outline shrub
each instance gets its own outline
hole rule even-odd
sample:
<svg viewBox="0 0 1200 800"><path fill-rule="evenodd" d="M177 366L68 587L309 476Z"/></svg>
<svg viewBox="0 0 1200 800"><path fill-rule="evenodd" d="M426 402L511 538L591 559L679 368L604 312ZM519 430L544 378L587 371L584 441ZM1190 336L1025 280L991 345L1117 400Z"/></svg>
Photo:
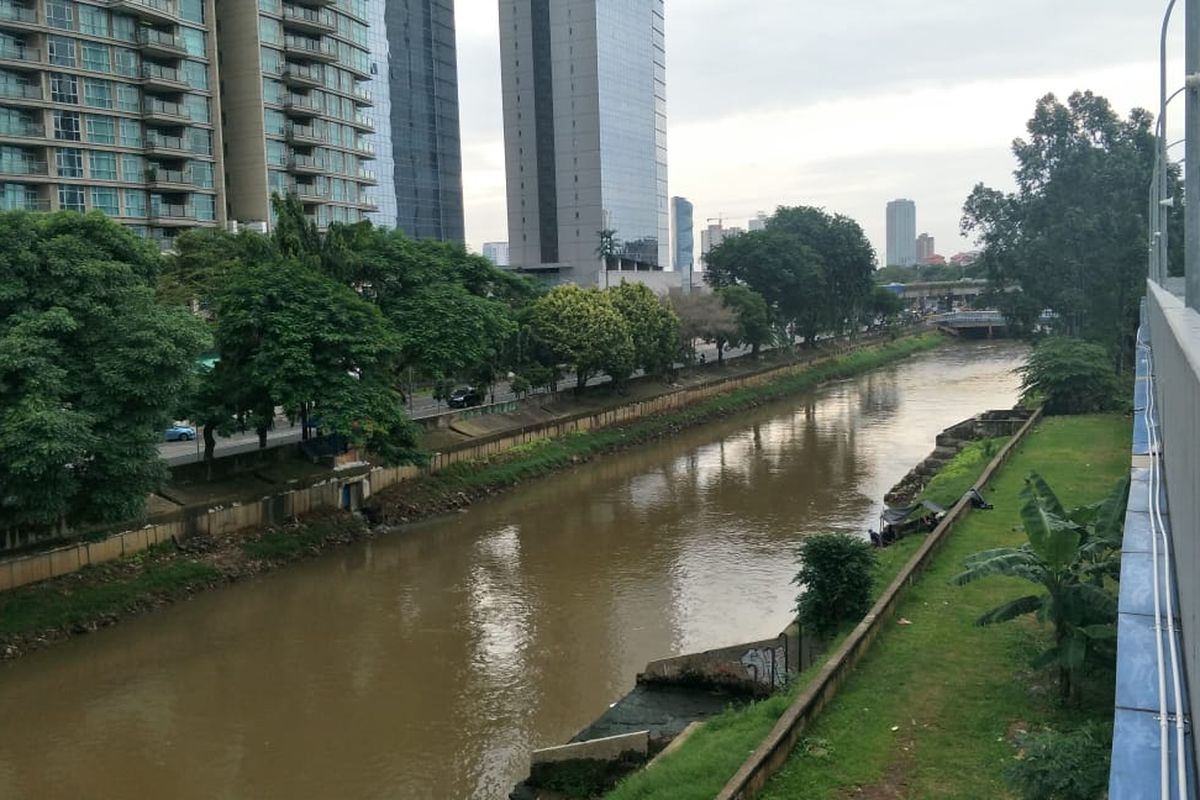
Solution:
<svg viewBox="0 0 1200 800"><path fill-rule="evenodd" d="M1019 370L1022 375L1022 401L1042 401L1048 414L1082 414L1114 410L1118 402L1118 383L1109 357L1103 347L1077 339L1065 337L1052 337L1043 340L1036 346L1027 363Z"/></svg>
<svg viewBox="0 0 1200 800"><path fill-rule="evenodd" d="M797 600L798 621L807 630L824 637L832 635L844 621L861 619L871 607L871 591L875 552L869 543L862 539L843 534L821 534L808 537L800 547L801 567L794 580L803 590Z"/></svg>
<svg viewBox="0 0 1200 800"><path fill-rule="evenodd" d="M1104 796L1108 784L1112 730L1111 726L1089 723L1073 732L1059 732L1049 730L1023 735L1018 742L1024 752L1023 756L1005 771L1005 777L1023 800L1091 800Z"/></svg>

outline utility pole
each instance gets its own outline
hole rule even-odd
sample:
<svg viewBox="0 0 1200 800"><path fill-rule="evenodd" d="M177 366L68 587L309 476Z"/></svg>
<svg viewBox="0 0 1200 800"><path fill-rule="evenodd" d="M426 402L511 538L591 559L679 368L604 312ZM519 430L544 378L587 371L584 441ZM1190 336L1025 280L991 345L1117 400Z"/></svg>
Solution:
<svg viewBox="0 0 1200 800"><path fill-rule="evenodd" d="M1186 51L1185 56L1186 88L1185 131L1186 140L1185 171L1185 253L1186 303L1192 309L1200 311L1200 0L1186 0Z"/></svg>

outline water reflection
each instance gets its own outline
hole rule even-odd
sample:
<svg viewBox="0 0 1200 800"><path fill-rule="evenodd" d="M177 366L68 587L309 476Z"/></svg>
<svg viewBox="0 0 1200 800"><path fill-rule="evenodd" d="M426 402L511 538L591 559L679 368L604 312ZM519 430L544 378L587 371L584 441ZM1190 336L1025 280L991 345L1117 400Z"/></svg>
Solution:
<svg viewBox="0 0 1200 800"><path fill-rule="evenodd" d="M875 518L882 493L930 450L937 430L970 414L1015 401L1018 348L1005 342L950 347L874 373L544 480L460 513L190 602L0 668L0 713L12 735L0 738L0 797L500 798L526 767L529 748L563 742L630 687L634 674L653 658L776 634L790 616L794 548L808 531L861 529Z"/></svg>

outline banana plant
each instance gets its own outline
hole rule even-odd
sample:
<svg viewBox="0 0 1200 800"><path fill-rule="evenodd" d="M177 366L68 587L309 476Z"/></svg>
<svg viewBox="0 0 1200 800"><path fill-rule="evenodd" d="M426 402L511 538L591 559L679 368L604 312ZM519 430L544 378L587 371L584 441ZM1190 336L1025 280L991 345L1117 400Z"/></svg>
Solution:
<svg viewBox="0 0 1200 800"><path fill-rule="evenodd" d="M1042 591L1014 599L985 613L977 621L977 625L991 625L1031 614L1053 628L1054 644L1033 661L1034 668L1056 668L1063 698L1077 697L1080 671L1089 656L1111 651L1116 632L1117 599L1106 587L1106 581L1119 577L1119 555L1125 506L1129 488L1128 480L1121 481L1102 502L1067 511L1044 479L1036 471L1029 476L1020 495L1020 515L1028 542L1016 548L999 548L978 553L966 560L964 571L952 580L957 586L994 576L1016 577L1037 585Z"/></svg>

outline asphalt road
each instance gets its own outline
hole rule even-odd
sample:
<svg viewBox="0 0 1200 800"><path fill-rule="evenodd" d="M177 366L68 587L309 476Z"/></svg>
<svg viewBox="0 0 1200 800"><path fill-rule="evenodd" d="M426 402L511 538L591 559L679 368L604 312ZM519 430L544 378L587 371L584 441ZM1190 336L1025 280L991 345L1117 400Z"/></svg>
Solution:
<svg viewBox="0 0 1200 800"><path fill-rule="evenodd" d="M169 466L178 466L202 460L203 452L202 431L197 430L197 439L192 441L166 442L159 445L160 455ZM228 437L217 437L215 453L217 458L258 449L257 433L249 432ZM293 425L284 417L277 417L274 428L267 433L267 449L297 442L302 438L299 423ZM416 420L454 412L427 394L417 394L413 399L410 409L410 416ZM516 399L507 382L496 384L495 402L500 403ZM697 353L703 353L709 363L715 363L716 351L714 346L708 345L697 348ZM748 348L727 348L726 358L738 357L748 352ZM589 387L609 382L608 376L599 376L588 382ZM568 375L559 386L569 387L574 385L574 378Z"/></svg>

